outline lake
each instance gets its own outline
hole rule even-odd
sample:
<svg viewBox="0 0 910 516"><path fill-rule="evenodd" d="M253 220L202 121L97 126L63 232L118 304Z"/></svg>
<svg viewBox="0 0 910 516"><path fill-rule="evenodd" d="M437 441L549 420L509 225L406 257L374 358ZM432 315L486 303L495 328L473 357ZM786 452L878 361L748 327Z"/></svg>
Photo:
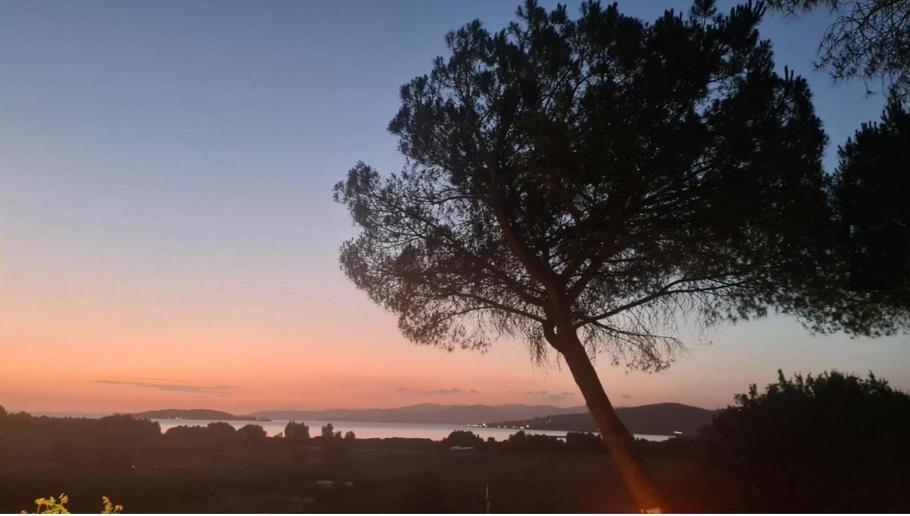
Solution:
<svg viewBox="0 0 910 516"><path fill-rule="evenodd" d="M441 440L454 430L469 430L479 435L484 439L491 437L498 441L503 441L510 435L516 433L519 429L482 427L453 424L426 423L371 422L361 421L332 421L335 431L345 432L353 431L357 438L425 438L435 440ZM283 432L288 420L276 420L269 421L223 421L237 428L250 424L261 426L270 437ZM153 419L160 424L162 432L177 426L205 426L218 420L162 419ZM303 421L308 425L312 436L319 436L321 427L330 422L321 420ZM530 430L525 429L525 433L564 437L567 431ZM653 441L668 440L670 436L635 434L635 437Z"/></svg>

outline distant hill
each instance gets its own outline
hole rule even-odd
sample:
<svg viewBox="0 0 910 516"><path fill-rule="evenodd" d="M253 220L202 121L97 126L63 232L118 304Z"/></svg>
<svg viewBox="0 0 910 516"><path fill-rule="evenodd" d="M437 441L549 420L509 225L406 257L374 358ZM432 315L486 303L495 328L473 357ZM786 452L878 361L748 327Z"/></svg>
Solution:
<svg viewBox="0 0 910 516"><path fill-rule="evenodd" d="M429 403L389 409L359 409L311 410L269 410L254 412L253 415L273 419L289 419L301 421L312 420L392 422L407 423L481 424L496 421L526 419L555 414L573 414L587 409L583 407L561 407L550 405L523 405L519 404L492 406L482 405L446 405Z"/></svg>
<svg viewBox="0 0 910 516"><path fill-rule="evenodd" d="M223 420L246 421L267 421L269 418L261 418L254 415L236 415L222 411L207 409L165 409L159 410L148 411L131 414L134 418L143 419L181 419L204 420Z"/></svg>
<svg viewBox="0 0 910 516"><path fill-rule="evenodd" d="M621 407L616 409L618 415L631 433L638 434L671 435L677 431L689 435L697 433L698 429L711 423L714 411L676 403L662 403L635 407ZM501 421L488 426L511 428L526 428L538 430L554 430L596 432L597 428L590 414L586 411L582 413L566 414L556 414L522 420Z"/></svg>

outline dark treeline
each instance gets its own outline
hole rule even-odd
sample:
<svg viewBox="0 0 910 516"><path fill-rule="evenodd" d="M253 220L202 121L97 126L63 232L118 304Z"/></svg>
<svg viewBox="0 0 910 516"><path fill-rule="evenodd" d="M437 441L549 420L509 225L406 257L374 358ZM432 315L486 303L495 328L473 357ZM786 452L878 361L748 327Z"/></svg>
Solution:
<svg viewBox="0 0 910 516"><path fill-rule="evenodd" d="M401 511L420 510L429 498L437 510L478 510L479 499L470 493L477 478L474 461L481 457L486 464L484 481L495 478L503 505L510 491L519 504L523 478L503 472L524 469L539 462L563 461L564 450L582 451L560 468L549 468L555 475L591 490L602 485L583 481L596 477L605 456L599 438L575 433L568 442L519 432L502 443L485 441L471 432L455 432L441 443L427 439L357 439L353 432L340 433L329 424L313 431L303 422L290 422L281 435L269 438L261 427L252 423L237 430L228 423L214 422L204 426L179 426L162 433L158 422L117 415L96 419L47 417L1 411L0 416L0 512L15 512L30 508L34 499L63 491L71 497L70 509L79 512L92 512L100 495L110 494L130 512L222 512ZM618 496L610 500L569 502L562 500L551 509L623 510L630 508L615 474L606 476ZM425 478L432 478L444 478L445 497L427 497ZM474 449L452 452L453 445ZM535 453L515 455L515 451Z"/></svg>
<svg viewBox="0 0 910 516"><path fill-rule="evenodd" d="M424 439L357 439L351 432L344 436L330 425L312 431L301 422L288 423L284 435L268 438L262 428L253 424L237 429L226 423L212 423L205 427L175 427L162 435L158 423L119 415L96 419L35 417L24 413L8 414L0 409L0 513L28 509L35 498L63 492L70 494L74 511L92 512L101 495L111 496L131 512L483 512L484 494L488 483L495 499L494 512L589 512L634 511L634 506L602 441L592 434L569 433L566 439L517 432L504 441L485 440L470 431L455 431L441 442ZM910 477L910 398L874 376L864 378L832 372L816 376L784 378L762 390L752 386L697 436L660 442L635 442L674 510L688 512L904 512L910 508L906 479Z"/></svg>

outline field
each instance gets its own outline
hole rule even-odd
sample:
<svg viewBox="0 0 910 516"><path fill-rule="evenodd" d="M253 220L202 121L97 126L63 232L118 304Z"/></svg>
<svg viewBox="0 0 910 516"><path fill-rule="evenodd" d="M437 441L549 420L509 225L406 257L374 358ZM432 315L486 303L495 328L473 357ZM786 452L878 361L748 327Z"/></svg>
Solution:
<svg viewBox="0 0 910 516"><path fill-rule="evenodd" d="M39 433L3 432L0 449L0 513L31 509L35 498L67 492L73 511L97 512L102 494L123 505L127 512L485 512L488 501L492 512L635 512L609 455L597 445L576 447L543 442L518 446L507 443L487 443L475 449L454 451L441 442L418 439L315 439L301 440L197 432L184 435L171 434L118 440L99 432L85 440L73 428ZM697 461L685 442L671 443L640 443L652 469L665 489L672 509L697 512L719 509ZM43 418L30 418L33 427Z"/></svg>

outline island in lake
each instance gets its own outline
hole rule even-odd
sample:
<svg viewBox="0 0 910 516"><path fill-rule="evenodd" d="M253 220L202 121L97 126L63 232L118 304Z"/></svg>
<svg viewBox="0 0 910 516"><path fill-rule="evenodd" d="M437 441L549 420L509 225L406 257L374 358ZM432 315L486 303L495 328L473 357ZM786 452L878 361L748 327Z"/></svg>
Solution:
<svg viewBox="0 0 910 516"><path fill-rule="evenodd" d="M700 428L711 424L714 411L702 408L676 403L660 403L633 407L620 407L616 409L617 414L629 431L634 434L669 435L679 434L690 435L697 433ZM519 420L503 421L486 425L501 428L544 430L560 430L580 432L598 432L597 427L589 412L569 414L556 414Z"/></svg>

